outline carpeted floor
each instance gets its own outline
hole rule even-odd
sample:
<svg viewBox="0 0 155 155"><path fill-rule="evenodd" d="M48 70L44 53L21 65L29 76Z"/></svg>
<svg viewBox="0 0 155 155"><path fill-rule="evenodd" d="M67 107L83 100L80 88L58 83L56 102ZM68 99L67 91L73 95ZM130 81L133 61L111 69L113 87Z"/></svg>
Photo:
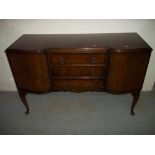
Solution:
<svg viewBox="0 0 155 155"><path fill-rule="evenodd" d="M155 91L150 92L142 92L138 103L135 109L136 114L134 117L130 116L130 108L132 100L131 94L123 95L113 95L105 93L99 92L86 92L82 93L64 92L57 92L46 94L40 95L28 94L27 97L31 111L30 115L24 115L25 109L20 100L18 96L17 92L7 93L0 93L0 134L10 135L29 134L33 134L37 135L44 134L75 134L73 135L80 134L96 134L100 135L111 134L123 135L126 134L155 134Z"/></svg>

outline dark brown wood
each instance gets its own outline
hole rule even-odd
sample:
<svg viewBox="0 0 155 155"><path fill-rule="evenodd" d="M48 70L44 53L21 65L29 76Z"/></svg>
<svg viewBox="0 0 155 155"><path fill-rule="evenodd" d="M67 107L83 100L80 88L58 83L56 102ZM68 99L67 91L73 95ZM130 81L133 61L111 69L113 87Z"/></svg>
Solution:
<svg viewBox="0 0 155 155"><path fill-rule="evenodd" d="M26 109L25 115L26 113L26 115L30 113L29 111L29 107L27 102L26 97L27 92L20 90L18 90L18 91L20 98L24 105Z"/></svg>
<svg viewBox="0 0 155 155"><path fill-rule="evenodd" d="M134 108L135 107L140 95L140 91L136 91L138 92L132 92L131 95L133 96L133 100L131 108L131 114L132 116L135 115Z"/></svg>
<svg viewBox="0 0 155 155"><path fill-rule="evenodd" d="M15 51L16 52L7 53L7 57L8 57L13 74L15 79L16 83L21 90L43 91L47 91L50 90L50 81L49 76L47 63L46 56L43 52L41 53L32 53L34 54L28 53L23 53L21 52L19 53Z"/></svg>
<svg viewBox="0 0 155 155"><path fill-rule="evenodd" d="M11 45L8 49L29 50L38 50L46 48L50 49L51 48L100 48L104 48L123 49L148 48L152 49L151 48L137 33L105 33L103 34L51 34L26 34L21 36L15 43Z"/></svg>
<svg viewBox="0 0 155 155"><path fill-rule="evenodd" d="M90 53L94 54L98 53L99 54L103 54L104 52L104 54L110 49L108 48L49 48L48 50L49 54L56 54L54 53L59 54L57 53L62 54L71 54L75 53L78 54L89 54L87 53L91 54Z"/></svg>
<svg viewBox="0 0 155 155"><path fill-rule="evenodd" d="M63 64L61 65L66 64L104 64L105 55L104 54L88 53L90 54L86 53L81 54L77 53L69 53L69 54L67 53L63 54L57 53L53 53L51 59L51 63L54 64Z"/></svg>
<svg viewBox="0 0 155 155"><path fill-rule="evenodd" d="M144 79L146 73L147 67L149 60L150 56L150 52L148 51L143 52L143 50L135 50L137 49L123 53L125 52L118 52L114 50L111 50L110 53L107 77L106 90L109 91L114 92L118 92L118 90L123 93L124 92L134 90L139 90L142 88Z"/></svg>
<svg viewBox="0 0 155 155"><path fill-rule="evenodd" d="M104 90L103 85L103 83L104 81L100 79L55 79L55 91L71 91L76 92L91 91L102 91Z"/></svg>
<svg viewBox="0 0 155 155"><path fill-rule="evenodd" d="M99 68L99 66L103 67L106 65L104 64L62 64L64 65L58 64L52 64L48 66L53 67L70 67L68 66L73 67L93 67L98 66Z"/></svg>
<svg viewBox="0 0 155 155"><path fill-rule="evenodd" d="M104 76L64 76L66 77L62 76L64 77L60 76L54 76L53 79L93 79L91 80L96 79L104 79Z"/></svg>
<svg viewBox="0 0 155 155"><path fill-rule="evenodd" d="M75 66L71 66L63 67L65 66L61 67L63 66L59 67L61 66L57 66L55 67L51 67L53 71L53 76L104 76L105 67L101 66L78 66L80 67Z"/></svg>
<svg viewBox="0 0 155 155"><path fill-rule="evenodd" d="M21 98L27 110L26 112L29 113L29 108L26 99L26 93L44 93L54 91L71 91L75 92L90 91L103 91L118 94L131 93L133 96L133 102L131 108L131 115L134 115L134 108L138 100L140 92L142 88L152 48L136 33L111 33L109 34L56 34L51 35L43 34L23 35L8 48L7 47L6 52L13 75Z"/></svg>

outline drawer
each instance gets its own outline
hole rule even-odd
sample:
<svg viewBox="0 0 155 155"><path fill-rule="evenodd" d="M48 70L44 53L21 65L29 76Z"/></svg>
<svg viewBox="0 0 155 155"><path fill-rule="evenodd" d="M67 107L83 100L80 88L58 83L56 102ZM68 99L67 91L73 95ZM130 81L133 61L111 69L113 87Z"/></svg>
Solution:
<svg viewBox="0 0 155 155"><path fill-rule="evenodd" d="M50 54L50 60L52 64L63 64L61 65L66 64L104 64L105 62L105 53L54 53Z"/></svg>
<svg viewBox="0 0 155 155"><path fill-rule="evenodd" d="M58 66L59 67L54 66L56 67L52 67L52 75L55 76L104 76L105 68L104 66L77 66L79 67L75 66L64 67Z"/></svg>
<svg viewBox="0 0 155 155"><path fill-rule="evenodd" d="M104 87L103 88L104 82L104 80L102 79L55 79L54 82L54 90L57 91L73 91L77 92L84 91L103 91Z"/></svg>

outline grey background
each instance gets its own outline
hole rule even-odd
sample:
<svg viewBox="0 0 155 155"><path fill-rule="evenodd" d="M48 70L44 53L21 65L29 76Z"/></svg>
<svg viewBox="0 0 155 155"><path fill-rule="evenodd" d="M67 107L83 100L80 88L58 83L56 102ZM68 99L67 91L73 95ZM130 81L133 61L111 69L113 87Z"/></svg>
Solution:
<svg viewBox="0 0 155 155"><path fill-rule="evenodd" d="M11 135L18 134L33 134L37 135L44 134L73 134L75 135L80 134L89 135L87 134L96 135L115 134L119 135L130 134L155 134L155 92L154 90L151 92L142 92L139 100L135 109L136 114L134 117L130 115L130 109L132 100L132 96L130 94L120 95L112 95L107 93L97 92L86 92L82 93L64 92L55 92L47 94L38 95L34 94L28 94L27 97L29 103L30 109L30 115L24 115L25 109L19 97L17 92L0 92L0 134Z"/></svg>

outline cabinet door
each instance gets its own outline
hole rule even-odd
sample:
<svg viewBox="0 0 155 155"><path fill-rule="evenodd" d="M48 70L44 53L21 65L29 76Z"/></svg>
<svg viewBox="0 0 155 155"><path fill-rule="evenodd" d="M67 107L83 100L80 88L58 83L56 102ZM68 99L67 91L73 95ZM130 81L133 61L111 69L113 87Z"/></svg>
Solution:
<svg viewBox="0 0 155 155"><path fill-rule="evenodd" d="M48 68L46 56L44 53L40 53L34 52L33 53L27 52L28 53L24 52L20 51L21 52L8 52L7 55L12 71L16 84L19 89L23 89L25 90L37 92L48 91L50 90L50 82Z"/></svg>
<svg viewBox="0 0 155 155"><path fill-rule="evenodd" d="M145 75L150 56L151 51L141 50L137 50L139 49L135 50L131 50L118 52L113 50L110 53L108 69L107 82L106 87L107 91L118 92L122 93L123 92L128 92L132 90L139 90L142 88Z"/></svg>

